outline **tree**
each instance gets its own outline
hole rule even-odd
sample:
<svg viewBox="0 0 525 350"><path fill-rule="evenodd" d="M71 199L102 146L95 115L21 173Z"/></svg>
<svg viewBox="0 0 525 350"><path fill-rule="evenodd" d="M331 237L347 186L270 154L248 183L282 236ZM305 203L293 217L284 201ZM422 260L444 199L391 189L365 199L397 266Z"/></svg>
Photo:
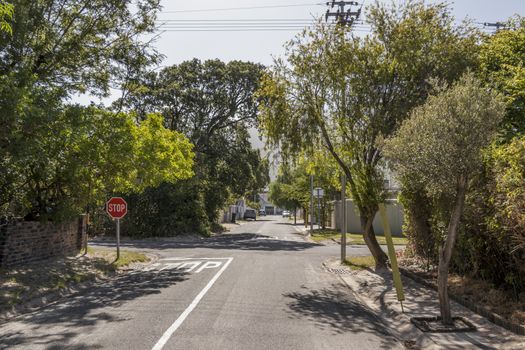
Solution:
<svg viewBox="0 0 525 350"><path fill-rule="evenodd" d="M392 163L396 172L402 176L415 176L421 180L428 196L447 204L449 218L444 241L439 253L438 284L441 318L443 323L448 324L452 323L447 287L449 266L457 236L466 196L469 186L469 182L481 168L481 150L488 145L504 115L505 107L500 96L484 87L471 73L467 73L447 90L442 89L436 94L430 97L425 105L415 109L392 138L385 143L385 153Z"/></svg>
<svg viewBox="0 0 525 350"><path fill-rule="evenodd" d="M0 0L0 31L6 32L7 33L12 34L12 28L9 22L13 17L14 12L14 8L13 5L7 2L2 0L1 2Z"/></svg>
<svg viewBox="0 0 525 350"><path fill-rule="evenodd" d="M163 128L161 115L151 115L140 125L136 125L132 116L124 113L114 113L93 107L69 106L58 106L54 110L54 114L34 115L24 120L28 123L21 126L26 130L32 129L30 122L47 127L33 129L30 139L25 139L22 132L12 135L10 156L3 159L3 165L8 172L0 174L1 197L0 207L6 213L33 219L60 219L69 218L96 206L101 206L110 194L141 192L148 187L156 186L163 182L173 183L192 176L193 157L192 146L183 135Z"/></svg>
<svg viewBox="0 0 525 350"><path fill-rule="evenodd" d="M494 88L502 92L506 98L507 112L502 125L501 132L503 140L510 141L516 134L525 134L525 57L523 53L525 50L525 18L516 16L508 21L507 26L504 30L500 30L493 35L486 37L480 48L480 75L484 81Z"/></svg>
<svg viewBox="0 0 525 350"><path fill-rule="evenodd" d="M251 197L268 183L268 163L263 159L258 151L253 149L249 141L248 128L254 126L257 108L253 95L257 89L263 66L249 62L234 61L227 63L216 60L201 61L196 59L162 69L158 74L154 72L145 76L135 84L129 95L116 104L137 112L139 120L152 111L163 115L165 127L185 134L195 146L196 160L195 173L201 185L209 221L215 221L219 209L223 207L232 196L240 197L246 195Z"/></svg>
<svg viewBox="0 0 525 350"><path fill-rule="evenodd" d="M428 78L436 76L450 82L472 63L475 52L475 38L468 27L456 27L447 7L443 4L425 5L423 1L410 1L399 7L386 7L378 3L370 8L369 20L372 27L372 34L362 39L351 35L351 29L319 23L313 30L307 30L288 44L287 61L277 60L263 80L259 95L261 102L260 123L269 142L281 149L285 157L304 152L311 154L321 147L332 156L347 177L352 197L359 210L364 239L374 258L378 269L386 266L387 257L377 242L372 223L378 209L386 194L383 185L383 158L378 142L392 134L413 107L425 102L429 89Z"/></svg>

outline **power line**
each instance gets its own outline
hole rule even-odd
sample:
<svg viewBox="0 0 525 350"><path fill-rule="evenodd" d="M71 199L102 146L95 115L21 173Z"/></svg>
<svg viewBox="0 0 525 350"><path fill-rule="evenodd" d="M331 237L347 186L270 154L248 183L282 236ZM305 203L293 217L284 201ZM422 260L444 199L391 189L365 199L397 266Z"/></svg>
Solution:
<svg viewBox="0 0 525 350"><path fill-rule="evenodd" d="M210 9L199 9L185 10L165 11L161 11L161 13L178 13L201 12L210 12L221 11L244 10L258 9L275 8L298 7L324 5L323 3L303 3L301 4L278 5L259 6L245 7L220 8Z"/></svg>

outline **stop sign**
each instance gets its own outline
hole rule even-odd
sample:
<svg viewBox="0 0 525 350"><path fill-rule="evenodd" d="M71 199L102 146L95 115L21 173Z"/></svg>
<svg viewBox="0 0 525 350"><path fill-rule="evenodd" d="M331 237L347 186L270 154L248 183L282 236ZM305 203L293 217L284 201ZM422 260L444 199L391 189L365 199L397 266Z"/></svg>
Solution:
<svg viewBox="0 0 525 350"><path fill-rule="evenodd" d="M127 214L127 204L126 202L123 198L119 197L112 197L111 199L107 201L106 206L106 210L109 216L113 218L114 219L119 219L123 217Z"/></svg>

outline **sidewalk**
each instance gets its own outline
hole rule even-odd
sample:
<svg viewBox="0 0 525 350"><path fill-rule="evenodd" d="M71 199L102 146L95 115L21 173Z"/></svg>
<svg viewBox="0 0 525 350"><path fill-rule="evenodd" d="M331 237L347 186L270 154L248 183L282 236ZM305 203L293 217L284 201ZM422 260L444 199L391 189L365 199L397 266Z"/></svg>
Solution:
<svg viewBox="0 0 525 350"><path fill-rule="evenodd" d="M403 303L405 313L402 313L400 304L397 300L395 290L392 285L392 276L390 270L378 273L368 270L353 271L342 265L335 259L325 263L325 267L339 271L346 270L338 276L354 291L364 304L376 312L380 316L391 333L400 340L410 349L449 349L453 350L468 349L494 349L517 350L525 349L525 337L517 335L490 322L481 316L462 306L452 301L451 304L453 316L461 316L472 322L477 328L478 332L460 333L424 333L412 325L409 318L419 316L439 316L438 293L421 285L406 277L402 276L406 300Z"/></svg>

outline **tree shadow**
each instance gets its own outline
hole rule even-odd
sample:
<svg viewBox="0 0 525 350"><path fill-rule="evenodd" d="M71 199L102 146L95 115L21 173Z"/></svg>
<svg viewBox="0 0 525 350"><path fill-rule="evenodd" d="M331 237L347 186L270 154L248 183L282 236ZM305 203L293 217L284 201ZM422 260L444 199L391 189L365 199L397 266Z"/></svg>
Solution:
<svg viewBox="0 0 525 350"><path fill-rule="evenodd" d="M101 347L96 345L69 344L69 341L79 335L84 327L90 327L105 323L126 321L126 319L102 310L111 307L118 307L132 300L149 295L158 294L164 289L187 280L187 273L180 271L167 270L155 273L144 271L136 271L117 277L112 280L71 295L68 300L62 300L58 303L51 304L41 309L36 313L21 316L11 321L20 323L24 325L24 332L17 331L13 332L0 330L0 349L16 346L29 348L34 345L48 349L96 349ZM78 330L58 333L50 333L46 330L51 324L65 329Z"/></svg>
<svg viewBox="0 0 525 350"><path fill-rule="evenodd" d="M380 318L353 298L347 287L341 284L332 284L331 288L325 288L317 290L313 290L305 287L303 292L296 292L284 294L286 298L290 299L287 304L290 317L298 319L306 319L314 324L318 328L332 332L334 334L343 334L347 332L358 333L371 333L378 336L381 340L381 349L391 349L399 345L396 339L387 332L385 325L381 322Z"/></svg>
<svg viewBox="0 0 525 350"><path fill-rule="evenodd" d="M296 241L280 240L270 236L260 234L248 233L236 233L232 234L224 234L199 240L175 241L167 241L153 242L137 241L122 243L121 246L125 247L157 249L161 250L166 249L183 249L200 248L226 250L238 250L277 251L301 251L316 247L323 246L320 244L303 241ZM107 245L109 242L100 242L100 245ZM89 244L98 245L96 241Z"/></svg>

